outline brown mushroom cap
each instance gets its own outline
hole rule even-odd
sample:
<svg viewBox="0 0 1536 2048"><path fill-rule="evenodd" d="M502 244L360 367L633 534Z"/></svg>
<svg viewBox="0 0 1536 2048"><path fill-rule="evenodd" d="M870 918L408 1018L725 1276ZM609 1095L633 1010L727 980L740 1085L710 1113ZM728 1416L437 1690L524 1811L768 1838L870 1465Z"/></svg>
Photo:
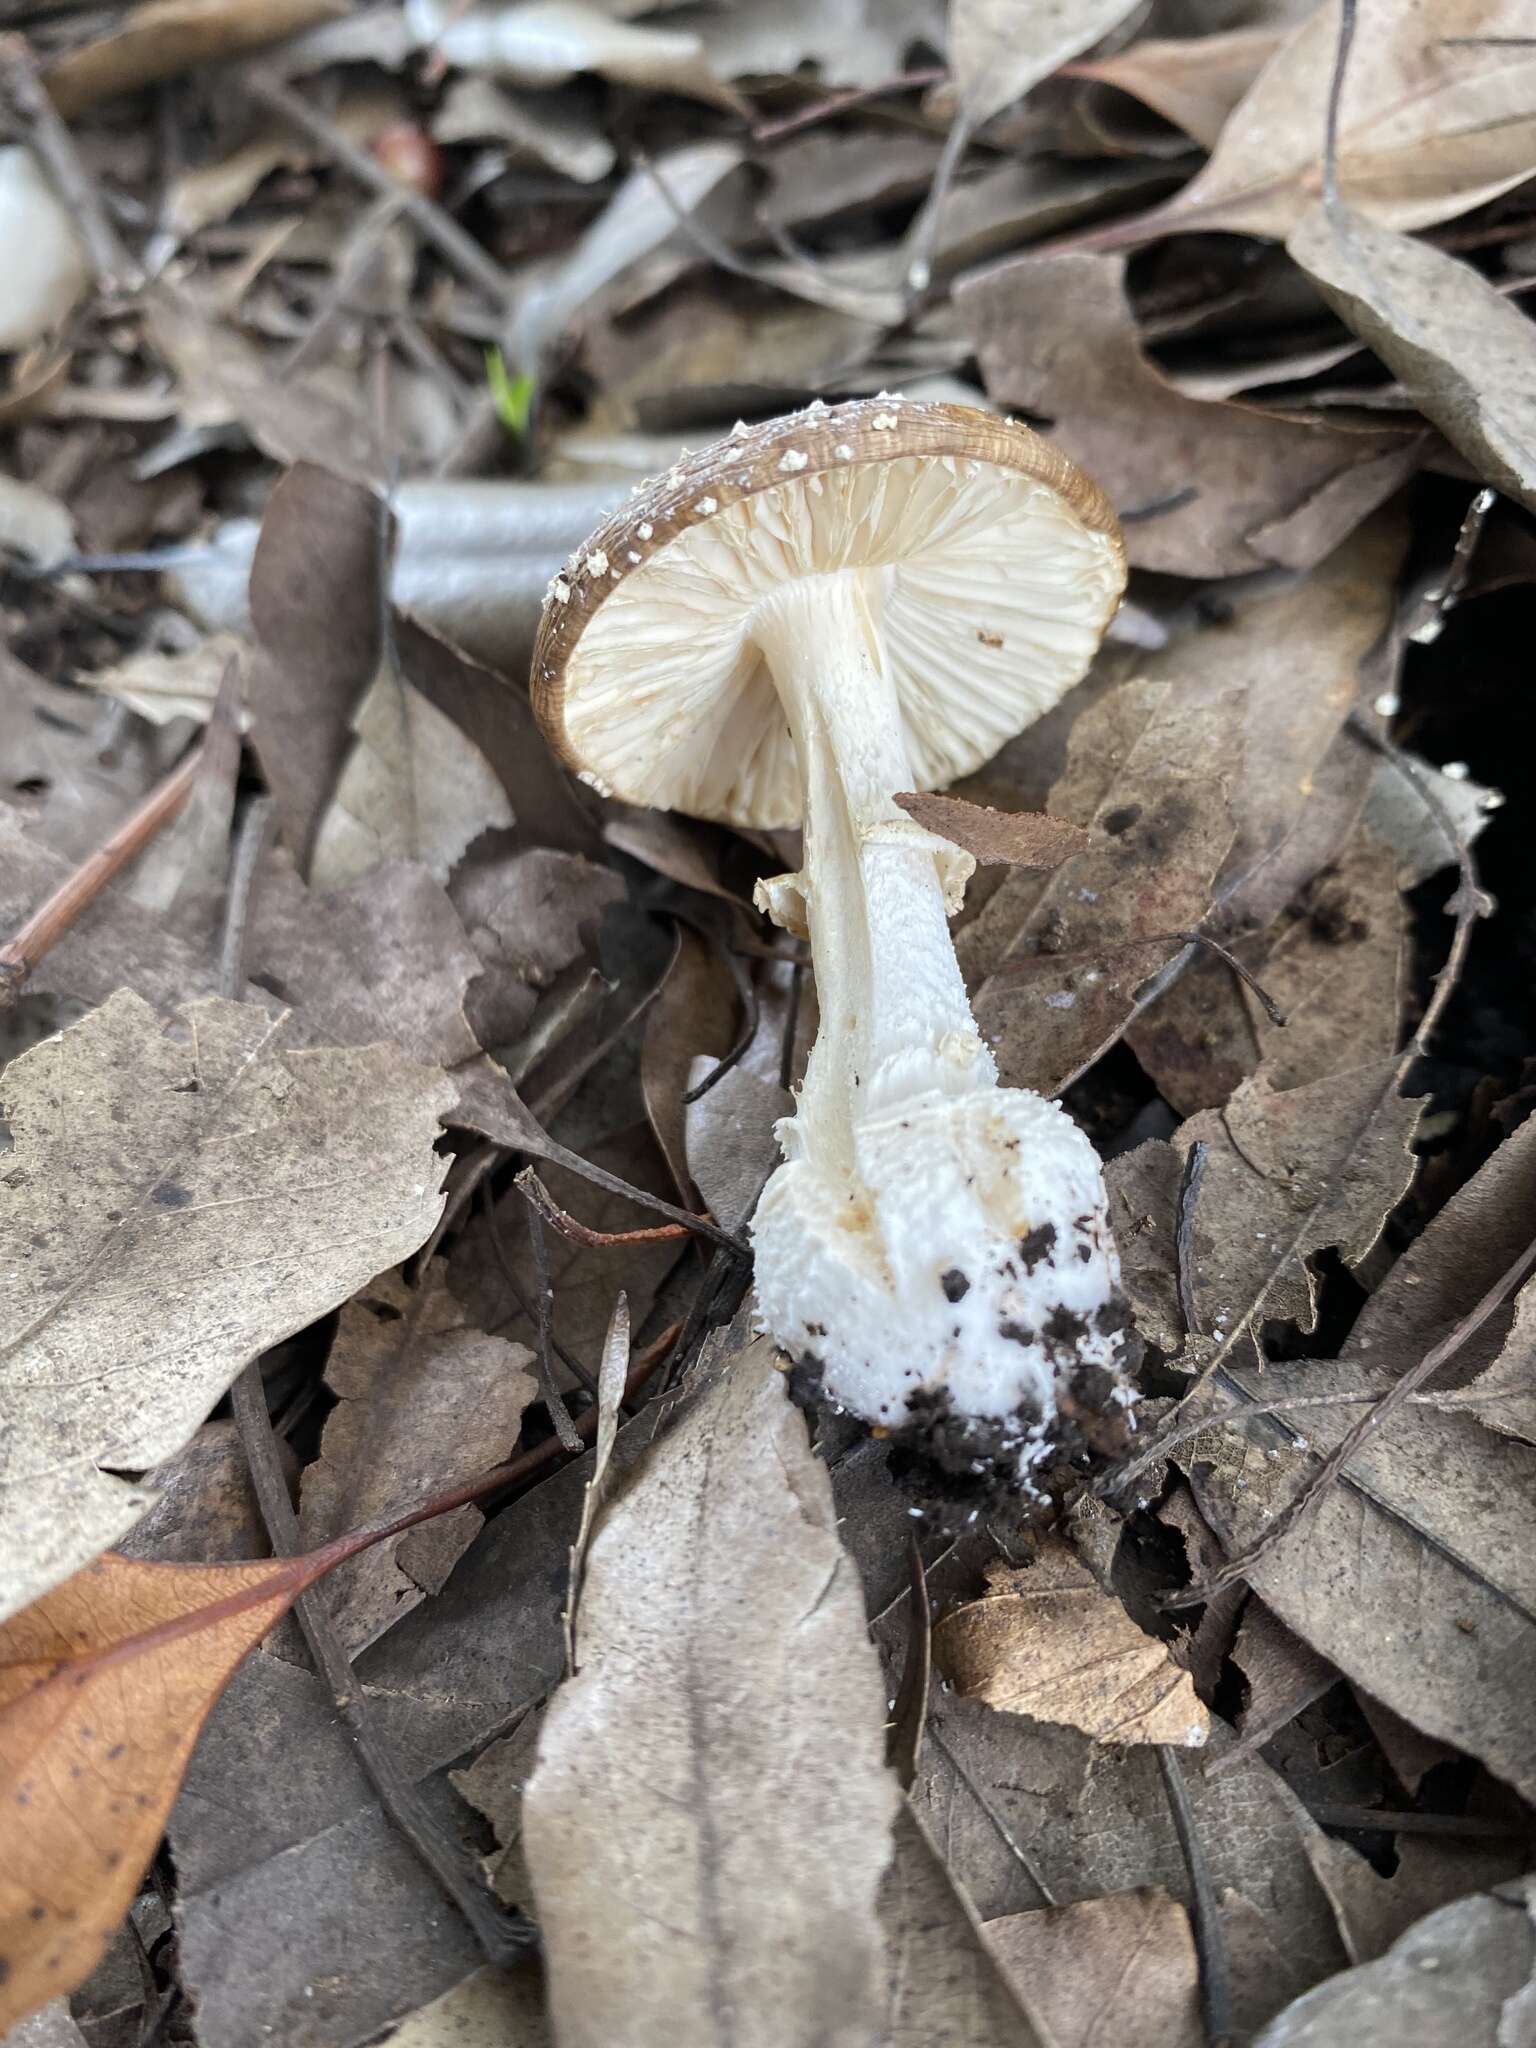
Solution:
<svg viewBox="0 0 1536 2048"><path fill-rule="evenodd" d="M1030 429L972 408L879 396L774 419L689 455L610 517L550 587L533 656L532 699L540 723L559 756L603 792L748 827L783 827L801 822L799 772L786 720L750 627L753 606L790 580L847 568L884 571L883 633L917 786L940 787L977 767L1057 701L1084 673L1125 586L1124 555L1114 510L1097 485Z"/></svg>

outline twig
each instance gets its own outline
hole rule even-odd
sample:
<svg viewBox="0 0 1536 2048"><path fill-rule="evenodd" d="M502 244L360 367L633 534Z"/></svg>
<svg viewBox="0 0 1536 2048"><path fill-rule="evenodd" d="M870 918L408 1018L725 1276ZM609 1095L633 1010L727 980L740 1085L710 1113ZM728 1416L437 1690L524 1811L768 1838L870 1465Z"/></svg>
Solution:
<svg viewBox="0 0 1536 2048"><path fill-rule="evenodd" d="M974 129L973 119L962 102L956 112L947 135L923 206L909 234L907 281L909 291L915 296L925 292L930 282L942 211L951 185Z"/></svg>
<svg viewBox="0 0 1536 2048"><path fill-rule="evenodd" d="M490 1962L503 1965L529 1952L537 1937L523 1916L506 1914L486 1890L463 1852L438 1828L385 1742L377 1740L362 1691L356 1685L350 1659L334 1628L322 1593L313 1588L299 1596L294 1610L316 1668L328 1686L352 1736L357 1755L390 1818L468 1924ZM251 1361L231 1388L234 1416L274 1555L292 1557L305 1548L272 1433L259 1361Z"/></svg>
<svg viewBox="0 0 1536 2048"><path fill-rule="evenodd" d="M844 89L780 119L757 125L750 133L754 144L763 145L775 142L859 105L902 91L927 88L944 81L949 75L944 67L930 67L896 75L871 85Z"/></svg>
<svg viewBox="0 0 1536 2048"><path fill-rule="evenodd" d="M1175 1250L1179 1301L1187 1337L1200 1335L1194 1284L1195 1267L1194 1225L1200 1191L1209 1155L1209 1144L1204 1140L1193 1143L1185 1161L1178 1202Z"/></svg>
<svg viewBox="0 0 1536 2048"><path fill-rule="evenodd" d="M537 1290L537 1358L542 1394L557 1436L566 1450L573 1451L579 1448L581 1440L558 1387L554 1371L552 1345L553 1284L543 1219L537 1203L529 1196L527 1217L529 1237L535 1267Z"/></svg>
<svg viewBox="0 0 1536 2048"><path fill-rule="evenodd" d="M1200 930L1190 930L1176 935L1204 949L1219 959L1247 986L1261 1006L1270 1022L1283 1029L1287 1021L1284 1011L1243 962L1218 941Z"/></svg>
<svg viewBox="0 0 1536 2048"><path fill-rule="evenodd" d="M1228 2048L1234 2037L1232 1982L1223 1936L1218 1901L1200 1840L1177 1749L1169 1744L1157 1744L1157 1757L1175 1831L1189 1872L1192 1903L1191 1917L1198 1962L1202 2018L1208 2048Z"/></svg>
<svg viewBox="0 0 1536 2048"><path fill-rule="evenodd" d="M500 1229L496 1202L487 1179L479 1178L478 1185L481 1197L481 1213L488 1240L506 1286L517 1305L517 1310L531 1324L538 1325L538 1309L528 1302L518 1279ZM597 1400L598 1386L586 1368L550 1330L553 1352L593 1398ZM495 1334L515 1317L508 1316L492 1327L487 1334Z"/></svg>
<svg viewBox="0 0 1536 2048"><path fill-rule="evenodd" d="M1338 141L1343 90L1356 28L1356 0L1340 0L1339 22L1326 108L1324 147L1322 165L1322 191L1323 203L1331 218L1337 216L1341 206L1338 178Z"/></svg>
<svg viewBox="0 0 1536 2048"><path fill-rule="evenodd" d="M106 212L97 183L81 159L69 131L41 81L28 42L19 34L0 35L0 81L67 210L74 216L97 282L103 291L114 296L135 293L146 283L143 269L131 255Z"/></svg>
<svg viewBox="0 0 1536 2048"><path fill-rule="evenodd" d="M50 950L75 924L117 874L133 861L180 811L192 793L203 761L206 742L200 742L141 802L119 828L58 887L0 950L0 1014L14 1005L27 981Z"/></svg>
<svg viewBox="0 0 1536 2048"><path fill-rule="evenodd" d="M514 1184L537 1212L569 1242L584 1248L595 1249L678 1240L693 1234L689 1225L673 1224L620 1232L602 1232L586 1226L559 1206L533 1167L529 1165L518 1174Z"/></svg>
<svg viewBox="0 0 1536 2048"><path fill-rule="evenodd" d="M253 799L245 811L235 838L221 942L219 968L219 991L229 1000L239 1000L246 983L245 962L248 927L256 877L270 838L274 819L273 801L265 795Z"/></svg>
<svg viewBox="0 0 1536 2048"><path fill-rule="evenodd" d="M887 1763L905 1792L910 1790L915 1779L925 1729L931 1677L931 1614L925 1566L914 1528L909 1530L908 1642L902 1675L887 1733Z"/></svg>
<svg viewBox="0 0 1536 2048"><path fill-rule="evenodd" d="M329 120L267 67L258 65L237 73L241 87L252 98L303 132L358 181L383 196L399 198L401 211L456 270L500 307L508 306L516 296L511 278L434 200L402 183L380 161L353 143Z"/></svg>
<svg viewBox="0 0 1536 2048"><path fill-rule="evenodd" d="M1536 1243L1534 1239L1450 1332L1403 1373L1349 1429L1293 1500L1275 1517L1261 1535L1203 1583L1164 1596L1159 1605L1169 1609L1204 1603L1222 1588L1244 1578L1293 1533L1305 1516L1316 1508L1331 1485L1369 1436L1406 1404L1411 1394L1473 1335L1536 1264Z"/></svg>
<svg viewBox="0 0 1536 2048"><path fill-rule="evenodd" d="M699 1235L740 1256L747 1256L747 1249L738 1236L723 1230L709 1218L684 1211L608 1175L605 1170L583 1164L576 1168L597 1184L629 1197L673 1219L667 1226L621 1233L602 1233L590 1229L559 1207L532 1167L525 1168L515 1183L553 1226L570 1241L592 1249L617 1244L667 1241L691 1234ZM556 1164L568 1164L563 1148L548 1155Z"/></svg>
<svg viewBox="0 0 1536 2048"><path fill-rule="evenodd" d="M1421 592L1417 606L1417 615L1405 623L1405 636L1416 644L1429 644L1439 637L1446 617L1456 605L1465 587L1487 518L1497 500L1498 492L1485 486L1473 494L1461 523L1451 559L1442 578Z"/></svg>

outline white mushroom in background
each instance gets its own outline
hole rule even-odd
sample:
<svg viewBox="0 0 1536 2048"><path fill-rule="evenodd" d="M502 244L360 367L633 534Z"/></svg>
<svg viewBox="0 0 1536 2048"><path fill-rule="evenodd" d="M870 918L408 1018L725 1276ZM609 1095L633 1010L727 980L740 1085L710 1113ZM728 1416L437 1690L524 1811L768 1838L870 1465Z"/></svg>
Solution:
<svg viewBox="0 0 1536 2048"><path fill-rule="evenodd" d="M82 294L89 278L88 264L70 214L42 172L30 148L17 144L0 147L0 251L4 251L4 274L0 294L0 351L20 351L61 328Z"/></svg>
<svg viewBox="0 0 1536 2048"><path fill-rule="evenodd" d="M776 1340L819 1379L821 1395L907 1442L953 1492L1020 1484L1075 1422L1121 1414L1128 1332L1099 1159L1063 1109L1029 1092L1002 1087L970 1008L946 923L974 863L901 813L894 793L942 786L975 768L1056 702L1085 671L1124 588L1124 556L1111 506L1069 461L1027 429L965 407L877 398L770 421L690 456L610 519L551 586L533 664L534 703L553 745L594 788L626 799L759 829L804 825L803 869L760 886L759 902L781 926L810 935L821 1021L795 1114L778 1126L783 1162L766 1185L753 1225L759 1305Z"/></svg>

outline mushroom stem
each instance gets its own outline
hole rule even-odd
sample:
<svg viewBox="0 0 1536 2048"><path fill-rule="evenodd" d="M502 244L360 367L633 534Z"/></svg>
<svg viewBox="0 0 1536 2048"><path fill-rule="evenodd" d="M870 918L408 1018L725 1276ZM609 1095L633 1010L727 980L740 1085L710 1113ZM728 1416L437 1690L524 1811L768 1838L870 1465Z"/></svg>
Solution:
<svg viewBox="0 0 1536 2048"><path fill-rule="evenodd" d="M996 1066L976 1027L947 926L946 884L963 880L970 862L902 814L893 793L913 786L908 747L884 646L882 616L887 569L845 570L791 581L755 607L749 628L772 673L796 746L804 796L804 865L793 885L803 901L812 944L821 1022L794 1122L786 1130L785 1154L845 1172L855 1166L854 1126L867 1117L894 1114L921 1097L962 1095L996 1085Z"/></svg>

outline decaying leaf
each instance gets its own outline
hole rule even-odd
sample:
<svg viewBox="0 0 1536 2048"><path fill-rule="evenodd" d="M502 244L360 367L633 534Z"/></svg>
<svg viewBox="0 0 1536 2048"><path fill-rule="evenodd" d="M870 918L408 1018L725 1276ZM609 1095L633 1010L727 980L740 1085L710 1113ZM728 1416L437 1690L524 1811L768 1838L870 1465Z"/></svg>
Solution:
<svg viewBox="0 0 1536 2048"><path fill-rule="evenodd" d="M950 796L931 794L898 794L894 800L910 819L969 852L979 864L1009 865L1032 869L1053 869L1091 846L1090 834L1070 821L1043 813L1003 812Z"/></svg>
<svg viewBox="0 0 1536 2048"><path fill-rule="evenodd" d="M1527 1705L1536 1659L1533 1587L1525 1505L1536 1469L1536 1448L1486 1428L1473 1412L1419 1404L1398 1412L1361 1446L1338 1482L1272 1553L1252 1564L1250 1582L1299 1636L1413 1725L1468 1752L1523 1792L1536 1785L1536 1747ZM1311 1406L1237 1432L1216 1430L1183 1453L1202 1511L1230 1553L1251 1543L1315 1470L1315 1463L1401 1371L1449 1333L1536 1234L1530 1191L1536 1123L1526 1123L1449 1203L1401 1258L1363 1310L1339 1358L1287 1368L1283 1382L1233 1365L1230 1379L1246 1400L1359 1396L1340 1405ZM1514 1313L1505 1307L1465 1341L1449 1369L1462 1381L1498 1353Z"/></svg>
<svg viewBox="0 0 1536 2048"><path fill-rule="evenodd" d="M524 1804L524 1824L559 2038L571 2046L663 2029L678 2042L716 2043L727 2011L740 2041L841 2043L865 2040L874 2023L879 1950L874 1901L890 1851L896 1788L883 1767L883 1696L853 1571L836 1540L830 1491L766 1341L747 1350L650 1458L602 1518L588 1552L576 1637L577 1672L551 1704Z"/></svg>
<svg viewBox="0 0 1536 2048"><path fill-rule="evenodd" d="M1208 149L1214 147L1229 116L1279 47L1282 34L1269 27L1255 26L1179 39L1139 38L1124 50L1074 64L1071 75L1093 79L1135 96Z"/></svg>
<svg viewBox="0 0 1536 2048"><path fill-rule="evenodd" d="M5 1613L44 1593L128 1528L153 1497L116 1473L152 1467L184 1444L248 1358L332 1308L366 1280L417 1249L438 1213L442 1163L433 1152L439 1113L451 1100L451 1084L384 1045L362 1050L285 1050L280 1026L259 1011L217 1001L187 1006L173 1035L141 999L124 991L8 1068L5 1102L14 1141L5 1182L7 1425L0 1507Z"/></svg>
<svg viewBox="0 0 1536 2048"><path fill-rule="evenodd" d="M1444 1907L1409 1929L1384 1957L1328 1979L1277 2016L1261 2034L1254 2048L1354 2048L1363 2040L1396 2040L1432 2048L1520 2048L1536 2018L1536 1896L1528 1879Z"/></svg>
<svg viewBox="0 0 1536 2048"><path fill-rule="evenodd" d="M1187 1911L1158 1887L1147 1887L1063 1906L1003 1917L986 1923L986 1940L1030 2011L1039 2016L1054 2048L1089 2048L1118 2038L1135 2042L1138 2048L1202 2048L1205 2036L1200 2022L1197 1957Z"/></svg>
<svg viewBox="0 0 1536 2048"><path fill-rule="evenodd" d="M237 1664L284 1613L312 1574L305 1559L197 1567L142 1563L108 1555L85 1567L0 1626L0 1795L6 1815L0 1859L0 2026L7 2026L82 1980L98 1959L138 1888L202 1725Z"/></svg>
<svg viewBox="0 0 1536 2048"><path fill-rule="evenodd" d="M394 2048L549 2048L552 2041L540 1987L527 1971L507 1971L488 1967L477 1972L401 2022L384 2039Z"/></svg>
<svg viewBox="0 0 1536 2048"><path fill-rule="evenodd" d="M90 272L72 218L45 177L30 149L18 143L0 147L0 244L7 252L6 292L0 311L0 350L23 350L61 328L86 286Z"/></svg>
<svg viewBox="0 0 1536 2048"><path fill-rule="evenodd" d="M258 649L247 687L253 737L287 839L302 871L308 869L317 831L353 745L352 720L379 666L393 525L381 496L364 485L302 460L279 480L268 502L250 573L250 608Z"/></svg>
<svg viewBox="0 0 1536 2048"><path fill-rule="evenodd" d="M1134 565L1194 576L1225 576L1276 564L1305 569L1321 559L1404 478L1416 457L1411 434L1335 429L1234 404L1191 399L1172 385L1144 354L1123 290L1123 259L1103 254L1023 255L960 282L954 305L975 342L990 396L1051 421L1051 435L1107 489L1126 523L1126 547Z"/></svg>
<svg viewBox="0 0 1536 2048"><path fill-rule="evenodd" d="M957 1883L924 1823L905 1801L896 1815L894 1854L880 1891L880 1918L886 1945L885 2029L879 2038L894 2048L1048 2048L1011 1986L1005 1962L995 1953L962 1886Z"/></svg>
<svg viewBox="0 0 1536 2048"><path fill-rule="evenodd" d="M396 1274L385 1274L343 1307L326 1368L326 1382L339 1400L326 1422L318 1456L303 1472L300 1523L307 1548L355 1528L383 1524L427 1494L445 1491L506 1460L516 1440L523 1409L534 1395L531 1352L470 1326L434 1263L413 1290ZM323 1594L341 1640L351 1654L360 1651L441 1585L482 1524L481 1511L472 1504L371 1549L337 1568Z"/></svg>
<svg viewBox="0 0 1536 2048"><path fill-rule="evenodd" d="M1394 371L1412 400L1487 481L1536 510L1536 335L1530 320L1470 265L1430 245L1397 232L1345 206L1319 207L1291 235L1288 247L1347 325ZM1536 137L1536 66L1533 62L1531 133Z"/></svg>
<svg viewBox="0 0 1536 2048"><path fill-rule="evenodd" d="M1431 13L1409 0L1378 0L1363 9L1341 103L1337 178L1344 198L1384 224L1410 229L1451 218L1527 178L1536 132L1536 58L1521 0L1444 0ZM1326 108L1338 43L1341 0L1327 0L1282 45L1231 114L1207 166L1167 206L1138 225L1145 231L1221 230L1284 238L1321 197Z"/></svg>
<svg viewBox="0 0 1536 2048"><path fill-rule="evenodd" d="M1137 1627L1118 1600L1106 1593L1063 1540L1047 1539L1034 1563L1020 1570L996 1563L987 1570L987 1594L941 1620L934 1633L934 1653L939 1664L963 1696L978 1698L998 1710L1076 1727L1101 1743L1167 1743L1189 1747L1204 1743L1211 1717L1195 1694L1190 1676L1173 1662L1166 1645Z"/></svg>
<svg viewBox="0 0 1536 2048"><path fill-rule="evenodd" d="M1498 1357L1457 1392L1446 1397L1448 1406L1463 1405L1489 1428L1536 1447L1536 1284L1527 1283L1517 1298L1515 1319Z"/></svg>

